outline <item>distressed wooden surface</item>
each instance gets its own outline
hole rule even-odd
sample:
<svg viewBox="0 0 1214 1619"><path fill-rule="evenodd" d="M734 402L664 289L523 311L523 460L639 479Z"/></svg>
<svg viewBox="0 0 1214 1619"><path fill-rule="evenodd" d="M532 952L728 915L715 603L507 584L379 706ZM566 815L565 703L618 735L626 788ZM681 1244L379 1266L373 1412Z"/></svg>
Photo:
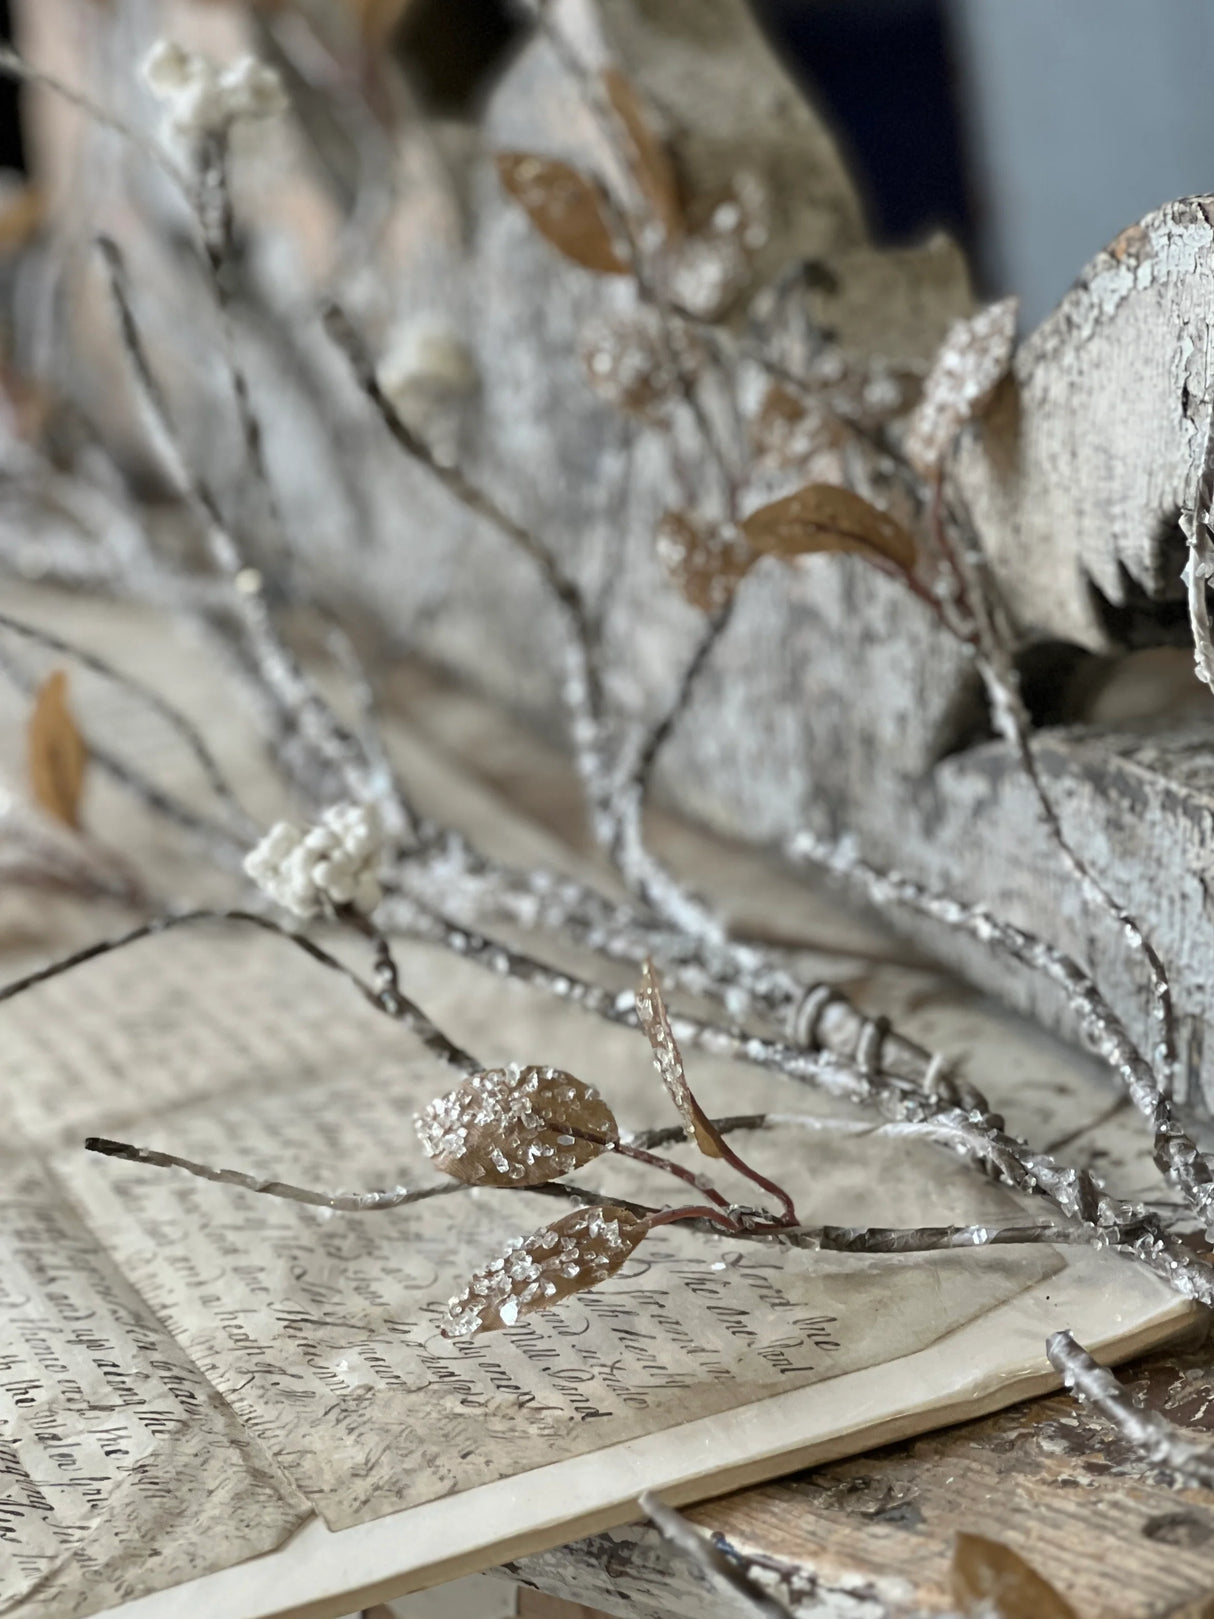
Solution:
<svg viewBox="0 0 1214 1619"><path fill-rule="evenodd" d="M957 1531L981 1534L1016 1550L1070 1601L1080 1619L1207 1619L1214 1614L1214 1499L1204 1492L1175 1488L1165 1472L1144 1473L1102 1420L1088 1415L1065 1396L1052 1396L1014 1407L1004 1413L703 1505L688 1515L729 1545L750 1570L807 1619L915 1619L951 1614L949 1567ZM723 1619L743 1611L681 1567L651 1531L637 1526L513 1564L509 1572L555 1594L638 1619ZM1214 1435L1214 1383L1206 1351L1152 1358L1119 1375L1140 1402L1194 1431Z"/></svg>

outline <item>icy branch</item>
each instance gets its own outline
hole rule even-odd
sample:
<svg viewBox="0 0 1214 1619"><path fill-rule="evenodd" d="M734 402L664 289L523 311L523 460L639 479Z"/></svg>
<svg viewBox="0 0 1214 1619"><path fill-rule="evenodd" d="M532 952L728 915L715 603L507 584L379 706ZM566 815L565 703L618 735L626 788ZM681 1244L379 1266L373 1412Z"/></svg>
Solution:
<svg viewBox="0 0 1214 1619"><path fill-rule="evenodd" d="M1078 1399L1090 1401L1115 1427L1124 1439L1151 1463L1171 1470L1182 1482L1214 1490L1214 1448L1196 1442L1180 1428L1154 1412L1137 1408L1110 1371L1099 1365L1066 1330L1053 1334L1047 1342L1047 1357Z"/></svg>

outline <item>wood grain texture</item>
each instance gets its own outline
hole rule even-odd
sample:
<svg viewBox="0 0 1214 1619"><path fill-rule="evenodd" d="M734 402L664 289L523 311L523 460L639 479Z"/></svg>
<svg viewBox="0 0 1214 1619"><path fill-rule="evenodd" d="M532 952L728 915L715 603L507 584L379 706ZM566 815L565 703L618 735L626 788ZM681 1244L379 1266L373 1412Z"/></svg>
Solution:
<svg viewBox="0 0 1214 1619"><path fill-rule="evenodd" d="M1108 1426L1061 1395L1014 1407L1007 1412L691 1509L689 1516L723 1540L799 1614L854 1619L915 1619L952 1613L949 1574L955 1533L966 1530L1009 1545L1050 1581L1083 1619L1172 1619L1203 1614L1214 1600L1214 1505L1204 1492L1176 1488L1165 1471L1144 1472ZM619 1615L700 1619L735 1612L677 1566L649 1530L636 1528L512 1564L512 1573L554 1592L572 1592ZM1120 1377L1135 1398L1198 1433L1214 1433L1214 1382L1205 1352L1196 1351L1146 1360Z"/></svg>

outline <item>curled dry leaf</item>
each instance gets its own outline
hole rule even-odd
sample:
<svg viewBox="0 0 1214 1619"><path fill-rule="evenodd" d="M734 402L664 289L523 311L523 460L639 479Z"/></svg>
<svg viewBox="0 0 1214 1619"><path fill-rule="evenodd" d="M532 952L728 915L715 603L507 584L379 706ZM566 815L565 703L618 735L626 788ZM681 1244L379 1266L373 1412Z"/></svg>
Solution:
<svg viewBox="0 0 1214 1619"><path fill-rule="evenodd" d="M706 526L686 512L672 511L665 513L658 525L656 543L658 555L672 580L689 603L704 612L716 613L727 605L738 585L756 560L755 554L734 526Z"/></svg>
<svg viewBox="0 0 1214 1619"><path fill-rule="evenodd" d="M604 274L625 274L629 267L616 251L601 190L593 179L560 160L525 153L500 152L496 159L499 176L506 191L524 209L537 231L566 257L586 268Z"/></svg>
<svg viewBox="0 0 1214 1619"><path fill-rule="evenodd" d="M442 1332L446 1338L457 1338L510 1326L523 1315L558 1304L575 1293L594 1287L618 1271L650 1229L648 1221L618 1206L604 1205L580 1208L527 1237L513 1239L502 1256L475 1274L465 1291L450 1300Z"/></svg>
<svg viewBox="0 0 1214 1619"><path fill-rule="evenodd" d="M422 1146L440 1170L467 1184L516 1188L543 1185L590 1162L618 1138L618 1126L609 1107L595 1090L561 1069L514 1065L473 1075L449 1093L429 1103L414 1121Z"/></svg>
<svg viewBox="0 0 1214 1619"><path fill-rule="evenodd" d="M926 478L935 475L961 429L983 411L1008 370L1014 352L1018 301L1012 296L953 324L938 352L906 431L904 452L911 465Z"/></svg>
<svg viewBox="0 0 1214 1619"><path fill-rule="evenodd" d="M1000 1543L978 1535L958 1533L950 1573L952 1601L962 1615L985 1619L1076 1619L1075 1611L1050 1584L1014 1551Z"/></svg>
<svg viewBox="0 0 1214 1619"><path fill-rule="evenodd" d="M651 1047L656 1068L682 1119L687 1135L705 1156L721 1159L725 1154L719 1133L696 1100L687 1081L682 1056L670 1024L659 981L652 961L647 959L643 968L641 985L636 994L635 1001L638 1019Z"/></svg>
<svg viewBox="0 0 1214 1619"><path fill-rule="evenodd" d="M30 785L35 800L49 814L75 831L80 827L80 809L88 761L87 748L67 705L67 675L63 670L53 672L38 689L27 731L27 751Z"/></svg>
<svg viewBox="0 0 1214 1619"><path fill-rule="evenodd" d="M677 241L684 230L677 175L669 152L650 125L635 89L619 70L613 67L603 71L603 85L607 100L628 137L630 168L637 187L659 221L668 241Z"/></svg>
<svg viewBox="0 0 1214 1619"><path fill-rule="evenodd" d="M746 539L756 552L787 558L817 552L852 553L888 561L908 572L916 559L915 542L901 524L846 487L813 482L783 498L756 510L740 524Z"/></svg>

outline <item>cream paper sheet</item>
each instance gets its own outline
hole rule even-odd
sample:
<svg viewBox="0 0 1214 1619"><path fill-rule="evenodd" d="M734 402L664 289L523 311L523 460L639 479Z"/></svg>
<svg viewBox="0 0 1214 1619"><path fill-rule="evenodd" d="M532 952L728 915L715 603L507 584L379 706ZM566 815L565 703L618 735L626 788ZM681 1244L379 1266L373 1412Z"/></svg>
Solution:
<svg viewBox="0 0 1214 1619"><path fill-rule="evenodd" d="M97 1132L310 1185L362 1187L434 1180L413 1137L411 1113L453 1079L342 982L276 940L212 928L150 941L0 1006L0 1116L7 1138L2 1215L13 1227L0 1246L0 1440L6 1473L0 1510L0 1614L69 1619L126 1605L132 1618L348 1613L359 1602L453 1577L626 1518L641 1487L688 1499L1005 1402L1052 1380L1042 1356L1046 1331L1066 1324L1115 1355L1172 1335L1192 1312L1152 1278L1109 1257L1032 1247L892 1258L790 1252L671 1228L646 1241L620 1276L558 1310L486 1338L450 1345L436 1331L440 1304L510 1237L551 1219L561 1207L535 1194L464 1191L383 1215L334 1215L81 1152L81 1137ZM751 1068L693 1054L690 1075L710 1112L775 1111L786 1121L745 1141L759 1166L786 1179L806 1223L901 1224L1012 1220L1033 1209L935 1151ZM400 948L402 984L456 1040L491 1064L516 1059L561 1065L600 1087L626 1128L671 1121L642 1038L424 946ZM983 1086L1040 1140L1084 1127L1109 1101L1084 1061L932 976L884 971L880 993L966 1047ZM400 738L412 774L468 828L567 863L570 854L425 744ZM663 1202L669 1193L649 1169L599 1161L577 1177L606 1191ZM773 877L771 909L828 932L834 907ZM154 629L142 635L140 668L157 655ZM1128 1146L1123 1173L1147 1175Z"/></svg>

